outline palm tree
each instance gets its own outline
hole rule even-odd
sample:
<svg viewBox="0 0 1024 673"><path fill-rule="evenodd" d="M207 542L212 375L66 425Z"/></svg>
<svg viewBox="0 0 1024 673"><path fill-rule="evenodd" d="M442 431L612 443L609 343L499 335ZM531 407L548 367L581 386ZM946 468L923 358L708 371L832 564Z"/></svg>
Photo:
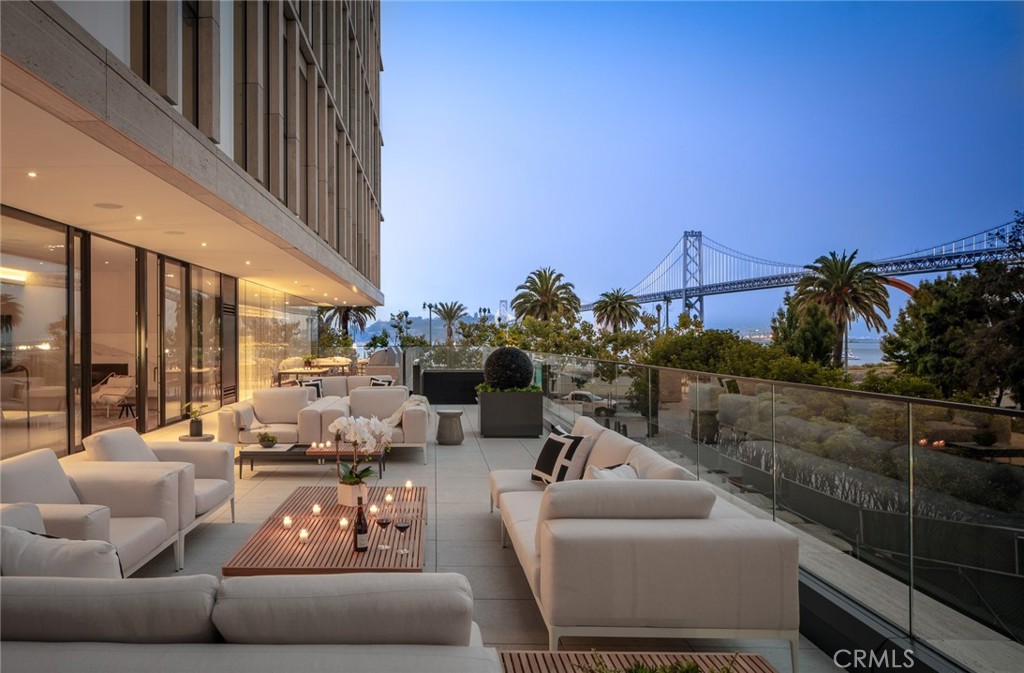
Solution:
<svg viewBox="0 0 1024 673"><path fill-rule="evenodd" d="M337 324L343 334L348 334L350 322L355 324L360 330L365 330L369 322L376 317L375 307L363 306L334 306L336 307L321 308L319 312L320 324L325 325Z"/></svg>
<svg viewBox="0 0 1024 673"><path fill-rule="evenodd" d="M517 320L527 316L546 321L558 315L566 315L578 313L580 306L580 301L574 290L574 284L563 281L564 275L549 267L544 267L531 272L523 284L516 288L519 292L513 299L511 304Z"/></svg>
<svg viewBox="0 0 1024 673"><path fill-rule="evenodd" d="M793 299L795 305L800 309L813 303L819 305L836 327L837 335L832 355L832 363L835 368L842 364L844 335L850 322L862 318L870 330L884 331L886 327L882 315L889 319L888 293L882 276L873 271L874 265L868 262L854 263L858 250L851 254L839 256L833 251L827 256L820 256L813 264L804 266L809 272L796 283Z"/></svg>
<svg viewBox="0 0 1024 673"><path fill-rule="evenodd" d="M466 308L461 302L442 303L437 304L434 311L438 318L444 323L446 331L446 339L448 344L453 343L454 327L456 322L468 315Z"/></svg>
<svg viewBox="0 0 1024 673"><path fill-rule="evenodd" d="M616 288L611 291L602 293L599 299L594 303L593 310L594 316L599 325L610 327L615 334L622 329L632 329L640 319L640 305L635 296L631 295L621 288Z"/></svg>

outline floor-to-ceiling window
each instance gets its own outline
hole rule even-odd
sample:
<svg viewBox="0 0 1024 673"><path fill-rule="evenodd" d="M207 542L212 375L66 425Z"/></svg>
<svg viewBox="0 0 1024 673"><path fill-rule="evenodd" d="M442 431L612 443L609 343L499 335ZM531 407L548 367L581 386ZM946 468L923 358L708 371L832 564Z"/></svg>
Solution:
<svg viewBox="0 0 1024 673"><path fill-rule="evenodd" d="M246 281L239 281L238 299L239 399L250 399L253 390L269 387L276 382L276 375L282 360L292 357L299 357L313 352L317 336L316 306L305 300Z"/></svg>
<svg viewBox="0 0 1024 673"><path fill-rule="evenodd" d="M145 306L146 311L145 320L144 344L146 387L146 395L144 400L140 400L139 418L144 419L144 429L151 432L161 424L160 411L160 391L164 377L160 363L161 303L160 265L157 253L145 252L145 275L146 279L145 292L146 299Z"/></svg>
<svg viewBox="0 0 1024 673"><path fill-rule="evenodd" d="M182 418L184 404L188 402L186 391L186 371L188 367L188 339L187 324L188 306L185 299L185 268L183 264L169 260L165 260L163 271L163 281L162 304L163 320L162 329L163 342L162 346L164 379L164 422L168 423Z"/></svg>
<svg viewBox="0 0 1024 673"><path fill-rule="evenodd" d="M136 251L134 247L99 237L92 236L90 246L90 296L88 329L91 339L91 360L90 375L86 382L91 388L91 432L117 426L136 426L138 385L137 359L138 323L136 300Z"/></svg>
<svg viewBox="0 0 1024 673"><path fill-rule="evenodd" d="M221 391L221 286L219 273L193 265L191 269L191 374L191 401L196 408L205 406L204 414L220 407Z"/></svg>
<svg viewBox="0 0 1024 673"><path fill-rule="evenodd" d="M63 455L68 449L67 408L68 378L67 298L68 294L67 233L66 227L28 222L5 213L0 219L2 242L0 249L0 393L0 456L6 457L45 447Z"/></svg>

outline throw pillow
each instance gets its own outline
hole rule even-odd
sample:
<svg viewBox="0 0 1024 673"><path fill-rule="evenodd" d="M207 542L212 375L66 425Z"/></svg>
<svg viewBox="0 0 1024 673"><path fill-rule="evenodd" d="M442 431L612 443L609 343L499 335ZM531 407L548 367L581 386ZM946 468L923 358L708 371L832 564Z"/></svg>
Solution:
<svg viewBox="0 0 1024 673"><path fill-rule="evenodd" d="M555 482L579 479L582 473L593 444L592 438L580 436L567 435L563 436L551 433L543 447L531 475L531 479L549 484Z"/></svg>
<svg viewBox="0 0 1024 673"><path fill-rule="evenodd" d="M315 389L317 398L323 397L323 384L322 379L317 378L315 379L309 379L301 381L300 384L301 386Z"/></svg>
<svg viewBox="0 0 1024 673"><path fill-rule="evenodd" d="M394 380L385 378L375 377L371 377L370 382L370 387L388 387L392 386Z"/></svg>
<svg viewBox="0 0 1024 673"><path fill-rule="evenodd" d="M636 470L631 465L625 464L602 469L592 465L587 468L587 478L598 480L636 480L639 478Z"/></svg>
<svg viewBox="0 0 1024 673"><path fill-rule="evenodd" d="M115 546L109 542L96 540L68 540L30 532L7 526L0 526L0 574L7 576L45 576L66 577L123 578L121 565Z"/></svg>

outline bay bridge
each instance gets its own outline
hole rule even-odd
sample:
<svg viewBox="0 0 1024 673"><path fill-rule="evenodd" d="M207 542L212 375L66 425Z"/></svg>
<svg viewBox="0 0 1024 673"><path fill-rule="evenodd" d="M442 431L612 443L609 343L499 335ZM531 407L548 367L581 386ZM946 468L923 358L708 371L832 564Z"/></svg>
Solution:
<svg viewBox="0 0 1024 673"><path fill-rule="evenodd" d="M701 231L686 231L660 263L642 280L629 291L640 304L681 300L689 315L704 320L704 296L792 286L809 271L803 265L762 259L733 249L704 236ZM982 261L1024 262L1024 217L954 241L871 262L875 272L887 278L949 270L967 269ZM580 308L585 311L594 309L591 301Z"/></svg>

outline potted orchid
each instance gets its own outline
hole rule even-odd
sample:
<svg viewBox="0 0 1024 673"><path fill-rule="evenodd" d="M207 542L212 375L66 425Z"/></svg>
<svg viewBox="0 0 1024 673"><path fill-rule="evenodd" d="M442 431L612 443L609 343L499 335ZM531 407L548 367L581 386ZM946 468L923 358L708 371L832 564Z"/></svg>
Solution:
<svg viewBox="0 0 1024 673"><path fill-rule="evenodd" d="M371 454L378 450L385 451L390 447L391 435L391 426L376 417L368 418L346 416L338 418L328 426L328 430L335 433L336 466L338 477L338 501L340 505L355 506L358 497L368 498L368 487L366 480L375 475L372 466L363 464L368 461ZM351 463L348 459L350 446Z"/></svg>

